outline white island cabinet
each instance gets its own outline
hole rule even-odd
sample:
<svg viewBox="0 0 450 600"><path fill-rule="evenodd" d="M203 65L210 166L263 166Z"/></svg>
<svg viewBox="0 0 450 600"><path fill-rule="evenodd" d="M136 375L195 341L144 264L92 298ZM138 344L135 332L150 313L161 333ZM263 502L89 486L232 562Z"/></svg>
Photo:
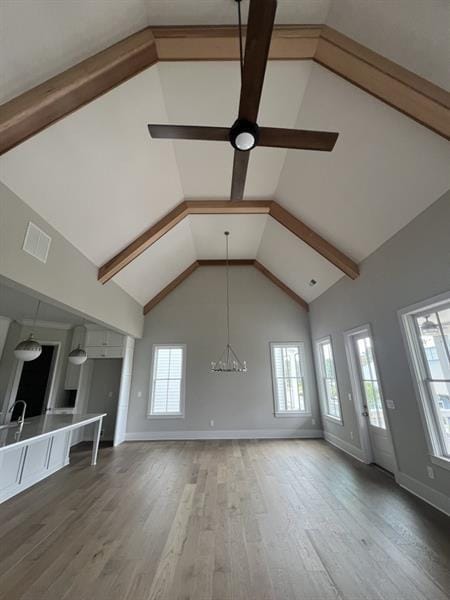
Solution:
<svg viewBox="0 0 450 600"><path fill-rule="evenodd" d="M93 444L91 464L96 465L102 420L105 414L89 414L85 415L47 415L26 420L21 431L16 425L0 429L0 503L15 495L41 480L49 476L69 463L70 439L72 431L90 424L96 423L96 433Z"/></svg>

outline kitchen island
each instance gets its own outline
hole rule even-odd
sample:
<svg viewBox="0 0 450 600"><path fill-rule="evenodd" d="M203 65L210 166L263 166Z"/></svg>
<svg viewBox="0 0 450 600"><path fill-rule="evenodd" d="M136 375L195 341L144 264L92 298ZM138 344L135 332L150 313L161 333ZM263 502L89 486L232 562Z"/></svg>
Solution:
<svg viewBox="0 0 450 600"><path fill-rule="evenodd" d="M69 464L70 443L72 431L95 423L95 431L92 450L91 465L96 465L103 417L107 414L61 414L59 415L44 415L26 419L22 427L12 423L0 428L0 503L17 494Z"/></svg>

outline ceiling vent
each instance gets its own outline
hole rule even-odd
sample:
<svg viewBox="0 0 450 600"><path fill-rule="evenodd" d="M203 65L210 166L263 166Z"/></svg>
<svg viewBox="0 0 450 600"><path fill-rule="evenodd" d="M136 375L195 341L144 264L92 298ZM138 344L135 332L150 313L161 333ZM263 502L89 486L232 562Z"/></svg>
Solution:
<svg viewBox="0 0 450 600"><path fill-rule="evenodd" d="M51 242L51 237L30 221L27 229L23 246L23 250L37 259L44 263L46 263Z"/></svg>

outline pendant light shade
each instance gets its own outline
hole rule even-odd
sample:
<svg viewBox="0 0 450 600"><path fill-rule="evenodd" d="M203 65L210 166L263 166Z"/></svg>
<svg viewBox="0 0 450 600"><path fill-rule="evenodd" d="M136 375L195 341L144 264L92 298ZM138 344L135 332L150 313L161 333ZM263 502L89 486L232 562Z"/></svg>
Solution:
<svg viewBox="0 0 450 600"><path fill-rule="evenodd" d="M20 360L27 362L34 360L40 356L42 352L42 348L38 341L35 340L33 334L30 334L28 338L20 342L16 347L14 351L15 356Z"/></svg>
<svg viewBox="0 0 450 600"><path fill-rule="evenodd" d="M30 333L29 337L25 340L21 341L16 347L14 351L16 358L25 362L32 361L36 359L41 355L42 351L42 347L38 341L34 339L34 334ZM35 329L38 314L40 305L40 301L38 301L36 310L34 318L33 329Z"/></svg>
<svg viewBox="0 0 450 600"><path fill-rule="evenodd" d="M75 365L80 365L84 363L87 359L87 355L86 351L82 349L80 343L77 348L73 350L69 353L68 358L69 362Z"/></svg>

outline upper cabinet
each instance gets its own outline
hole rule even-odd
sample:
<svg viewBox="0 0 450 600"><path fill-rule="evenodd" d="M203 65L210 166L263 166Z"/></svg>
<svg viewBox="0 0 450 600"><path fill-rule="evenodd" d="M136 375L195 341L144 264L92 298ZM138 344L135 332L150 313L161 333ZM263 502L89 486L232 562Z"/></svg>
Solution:
<svg viewBox="0 0 450 600"><path fill-rule="evenodd" d="M93 329L87 331L85 348L88 356L88 358L123 358L123 351L124 337L120 334L107 330L97 330Z"/></svg>

